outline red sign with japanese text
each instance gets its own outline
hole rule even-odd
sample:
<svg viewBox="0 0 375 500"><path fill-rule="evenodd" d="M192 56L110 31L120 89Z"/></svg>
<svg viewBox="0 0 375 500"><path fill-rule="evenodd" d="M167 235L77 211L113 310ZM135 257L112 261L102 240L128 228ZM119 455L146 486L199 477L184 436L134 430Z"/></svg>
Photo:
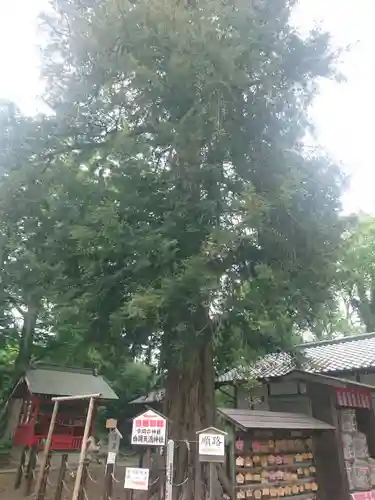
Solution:
<svg viewBox="0 0 375 500"><path fill-rule="evenodd" d="M362 492L352 493L351 496L352 500L375 500L375 490L373 490L371 491Z"/></svg>
<svg viewBox="0 0 375 500"><path fill-rule="evenodd" d="M342 407L363 408L372 409L372 401L371 392L365 389L349 388L342 388L340 389L336 389L336 398L338 406Z"/></svg>
<svg viewBox="0 0 375 500"><path fill-rule="evenodd" d="M159 414L150 410L133 419L132 433L131 438L131 444L140 445L151 447L156 446L164 446L166 442L166 432L167 422L165 418Z"/></svg>

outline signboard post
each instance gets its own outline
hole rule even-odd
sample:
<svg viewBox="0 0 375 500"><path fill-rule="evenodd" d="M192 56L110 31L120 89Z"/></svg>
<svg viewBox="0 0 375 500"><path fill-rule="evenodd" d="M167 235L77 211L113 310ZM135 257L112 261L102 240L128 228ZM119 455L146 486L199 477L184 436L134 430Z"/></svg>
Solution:
<svg viewBox="0 0 375 500"><path fill-rule="evenodd" d="M148 410L133 419L131 439L131 444L146 447L146 468L133 469L133 472L130 467L129 474L127 469L128 478L125 482L125 488L134 489L141 489L146 490L149 488L132 487L131 484L135 483L131 481L132 474L136 474L135 470L142 471L147 471L149 475L149 471L151 459L151 448L156 447L162 447L166 445L167 425L167 419L162 415L152 410ZM141 472L138 472L138 482L140 482ZM142 458L142 465L144 465L144 461Z"/></svg>
<svg viewBox="0 0 375 500"><path fill-rule="evenodd" d="M173 486L173 477L174 455L174 440L168 440L167 450L166 465L166 475L165 496L165 500L172 500Z"/></svg>
<svg viewBox="0 0 375 500"><path fill-rule="evenodd" d="M216 462L223 463L225 460L225 437L227 433L213 427L211 427L197 432L198 438L198 442L199 460L202 462Z"/></svg>
<svg viewBox="0 0 375 500"><path fill-rule="evenodd" d="M117 455L119 451L120 443L122 436L120 432L116 429L109 431L108 442L108 453L113 453Z"/></svg>
<svg viewBox="0 0 375 500"><path fill-rule="evenodd" d="M213 500L213 485L214 463L221 463L225 462L225 437L227 433L213 427L210 427L197 432L198 440L198 446L199 462L209 462L209 499Z"/></svg>
<svg viewBox="0 0 375 500"><path fill-rule="evenodd" d="M146 491L148 490L149 482L149 469L145 468L140 468L126 467L125 479L124 488L127 489Z"/></svg>
<svg viewBox="0 0 375 500"><path fill-rule="evenodd" d="M113 482L113 477L117 455L119 451L122 435L117 428L117 421L113 419L109 419L106 423L106 428L109 429L108 440L107 459L106 463L105 476L105 483L103 499L106 500L112 498Z"/></svg>
<svg viewBox="0 0 375 500"><path fill-rule="evenodd" d="M135 445L139 445L147 447L165 446L166 442L166 433L167 421L165 417L149 409L148 411L134 418L133 422L131 440L131 444Z"/></svg>

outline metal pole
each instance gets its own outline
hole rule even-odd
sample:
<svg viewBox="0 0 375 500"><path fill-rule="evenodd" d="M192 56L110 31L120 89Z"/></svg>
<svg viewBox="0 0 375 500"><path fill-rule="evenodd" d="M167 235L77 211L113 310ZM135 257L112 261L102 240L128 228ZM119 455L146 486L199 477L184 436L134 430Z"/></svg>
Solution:
<svg viewBox="0 0 375 500"><path fill-rule="evenodd" d="M40 467L35 488L34 492L37 497L41 487L44 474L44 471L46 467L48 456L53 434L54 429L57 415L59 406L59 401L56 400L54 403L53 413L52 414L48 433L45 445Z"/></svg>
<svg viewBox="0 0 375 500"><path fill-rule="evenodd" d="M72 498L72 500L78 500L79 495L83 469L86 454L87 442L89 435L94 407L95 398L90 396L90 400L87 414L86 421L82 443L79 461L77 471L75 483Z"/></svg>

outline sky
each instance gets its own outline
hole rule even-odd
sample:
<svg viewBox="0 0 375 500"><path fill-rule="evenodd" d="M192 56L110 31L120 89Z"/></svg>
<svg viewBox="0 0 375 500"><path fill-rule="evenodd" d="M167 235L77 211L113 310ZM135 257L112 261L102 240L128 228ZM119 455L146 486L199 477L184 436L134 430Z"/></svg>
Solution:
<svg viewBox="0 0 375 500"><path fill-rule="evenodd" d="M338 47L351 46L350 50L341 57L340 68L346 77L346 82L341 84L329 81L323 82L311 110L311 115L316 127L317 139L341 165L350 178L350 185L343 198L345 212L355 212L362 211L375 214L375 170L372 157L375 139L372 135L371 123L375 113L375 95L373 88L375 73L375 31L374 27L375 11L375 0L300 0L295 16L295 22L303 33L318 24L331 33L333 45ZM48 0L0 0L0 98L8 98L15 101L25 113L32 114L43 109L42 102L38 97L44 89L39 77L40 55L38 48L38 27L37 18L40 11L48 6Z"/></svg>

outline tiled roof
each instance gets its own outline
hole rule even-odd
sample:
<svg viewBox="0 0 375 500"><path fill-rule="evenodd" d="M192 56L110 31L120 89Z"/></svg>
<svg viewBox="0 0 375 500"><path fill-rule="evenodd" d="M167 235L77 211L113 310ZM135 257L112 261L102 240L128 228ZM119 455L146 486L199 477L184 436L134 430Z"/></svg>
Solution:
<svg viewBox="0 0 375 500"><path fill-rule="evenodd" d="M304 344L297 347L296 352L300 354L297 360L295 355L287 352L269 354L261 358L250 367L233 369L218 378L217 382L222 383L249 378L259 379L276 377L285 375L294 369L298 368L311 373L335 373L375 368L375 333L345 337L340 339Z"/></svg>
<svg viewBox="0 0 375 500"><path fill-rule="evenodd" d="M101 393L100 399L107 400L113 400L118 399L118 397L102 376L93 374L91 370L72 369L48 366L43 366L28 370L24 378L30 390L34 394L57 396L74 396Z"/></svg>
<svg viewBox="0 0 375 500"><path fill-rule="evenodd" d="M304 414L267 411L262 411L242 409L219 408L217 412L230 422L246 431L249 429L279 429L302 430L334 430L333 426L324 422Z"/></svg>

